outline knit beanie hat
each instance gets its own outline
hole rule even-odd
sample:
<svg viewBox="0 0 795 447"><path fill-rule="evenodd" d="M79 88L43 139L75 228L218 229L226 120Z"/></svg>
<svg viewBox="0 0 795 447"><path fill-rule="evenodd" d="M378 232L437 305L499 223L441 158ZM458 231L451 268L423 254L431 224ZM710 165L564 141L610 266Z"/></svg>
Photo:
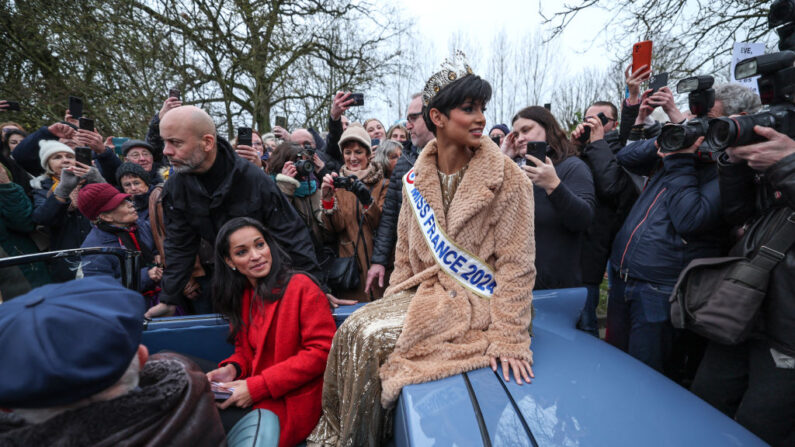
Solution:
<svg viewBox="0 0 795 447"><path fill-rule="evenodd" d="M356 141L362 143L366 149L368 154L371 153L371 140L369 135L360 123L356 122L357 123L351 123L343 133L339 141L339 147L341 148L349 141Z"/></svg>
<svg viewBox="0 0 795 447"><path fill-rule="evenodd" d="M147 186L149 186L151 181L149 173L141 166L135 163L129 162L122 163L117 169L116 174L117 185L121 185L121 179L126 175L131 175L136 176L142 179Z"/></svg>
<svg viewBox="0 0 795 447"><path fill-rule="evenodd" d="M134 148L139 147L147 149L150 153L154 155L154 148L148 143L144 141L140 140L128 140L122 144L121 148L122 154L125 158L127 156L128 152Z"/></svg>
<svg viewBox="0 0 795 447"><path fill-rule="evenodd" d="M78 210L91 221L96 221L101 213L114 210L117 207L126 199L132 197L128 194L120 193L116 188L109 184L105 183L92 183L81 188L78 194Z"/></svg>
<svg viewBox="0 0 795 447"><path fill-rule="evenodd" d="M59 152L66 152L75 155L74 150L68 146L56 140L42 140L38 142L40 148L39 155L40 163L42 168L49 173L52 173L48 166L48 159L52 156Z"/></svg>
<svg viewBox="0 0 795 447"><path fill-rule="evenodd" d="M495 129L499 129L507 136L510 132L510 131L507 125L503 124L496 124L490 129L489 134Z"/></svg>

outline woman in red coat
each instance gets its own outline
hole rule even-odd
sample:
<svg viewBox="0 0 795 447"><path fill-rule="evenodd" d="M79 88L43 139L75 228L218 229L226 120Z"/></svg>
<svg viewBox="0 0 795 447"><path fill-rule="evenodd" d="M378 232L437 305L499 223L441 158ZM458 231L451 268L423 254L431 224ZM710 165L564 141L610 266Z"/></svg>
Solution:
<svg viewBox="0 0 795 447"><path fill-rule="evenodd" d="M234 218L221 227L216 242L216 267L213 282L213 298L217 310L230 320L230 338L235 344L235 353L219 364L219 368L207 373L208 379L234 390L230 397L218 405L224 418L225 413L235 413L241 418L244 412L226 410L236 407L247 409L251 407L269 410L278 416L280 428L279 446L292 446L304 440L320 418L323 375L333 336L336 328L324 293L310 276L290 270L287 256L258 221L248 218Z"/></svg>

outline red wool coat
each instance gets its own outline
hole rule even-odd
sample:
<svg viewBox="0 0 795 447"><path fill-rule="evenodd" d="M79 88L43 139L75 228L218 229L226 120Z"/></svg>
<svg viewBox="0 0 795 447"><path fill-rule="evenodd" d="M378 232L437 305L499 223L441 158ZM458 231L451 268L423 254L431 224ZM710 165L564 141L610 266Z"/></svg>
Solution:
<svg viewBox="0 0 795 447"><path fill-rule="evenodd" d="M281 430L279 446L292 446L304 440L314 428L321 414L321 401L324 370L336 327L324 293L311 279L300 273L292 277L281 299L252 310L254 314L250 325L244 324L237 335L234 354L219 364L223 365L232 362L240 366L242 374L238 379L245 378L255 407L270 410L278 416ZM249 322L249 312L253 289L247 289L243 297L242 310L242 322Z"/></svg>

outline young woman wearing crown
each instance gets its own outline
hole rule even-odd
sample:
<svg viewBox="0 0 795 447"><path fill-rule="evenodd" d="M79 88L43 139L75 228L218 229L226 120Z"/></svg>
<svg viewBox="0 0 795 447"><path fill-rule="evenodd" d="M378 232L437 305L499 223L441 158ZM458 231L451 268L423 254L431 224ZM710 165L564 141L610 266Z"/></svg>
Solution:
<svg viewBox="0 0 795 447"><path fill-rule="evenodd" d="M435 380L482 367L500 368L506 382L512 375L518 384L529 383L533 376L530 344L531 306L535 259L532 186L526 176L483 132L485 106L491 96L490 83L473 74L462 53L458 52L425 84L423 119L436 137L422 151L413 169L403 178L404 193L399 219L395 266L385 297L364 307L350 316L335 334L324 378L323 414L307 445L359 446L383 444L391 435L391 412L403 386Z"/></svg>

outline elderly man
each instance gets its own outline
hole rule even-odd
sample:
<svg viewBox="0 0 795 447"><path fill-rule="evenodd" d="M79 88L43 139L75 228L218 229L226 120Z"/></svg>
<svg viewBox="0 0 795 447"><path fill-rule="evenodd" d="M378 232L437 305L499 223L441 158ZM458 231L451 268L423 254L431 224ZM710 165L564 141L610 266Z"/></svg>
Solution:
<svg viewBox="0 0 795 447"><path fill-rule="evenodd" d="M212 245L221 226L233 217L250 217L261 221L284 250L288 252L295 268L321 277L308 231L301 218L279 190L272 178L249 162L238 157L228 142L217 137L214 123L206 112L194 106L182 106L171 110L160 122L160 134L165 142L164 155L168 157L175 172L166 183L163 194L163 206L166 237L164 242L165 266L160 297L161 303L149 310L148 316L171 314L175 305L192 306L196 312L210 312L209 302L187 302L185 298L192 299L199 296L200 291L191 276L202 240ZM201 256L205 270L211 270L212 256Z"/></svg>
<svg viewBox="0 0 795 447"><path fill-rule="evenodd" d="M368 272L365 292L369 291L370 285L377 279L380 287L384 286L386 266L392 259L397 239L397 230L398 218L402 201L403 176L412 168L423 147L433 139L433 135L427 128L422 116L423 109L421 92L413 95L407 111L407 122L406 127L411 134L410 147L404 147L401 157L396 164L391 176L381 218L374 242L374 248L371 260L372 264Z"/></svg>
<svg viewBox="0 0 795 447"><path fill-rule="evenodd" d="M154 148L147 142L140 140L128 140L122 145L121 149L125 161L139 165L149 174L151 184L156 185L164 182L164 176L168 171L163 165L154 160ZM117 156L113 148L109 146L103 147L103 152L97 152L96 160L102 174L107 179L109 183L114 183L117 177L116 172L122 162ZM110 143L110 136L106 143ZM116 186L122 187L117 182Z"/></svg>
<svg viewBox="0 0 795 447"><path fill-rule="evenodd" d="M0 413L0 445L171 445L214 446L224 443L224 433L211 390L204 374L190 360L175 354L160 354L149 357L146 347L140 344L143 327L144 299L136 292L126 289L111 277L95 277L41 287L0 306L0 345L4 351L0 367L0 407L12 410Z"/></svg>

